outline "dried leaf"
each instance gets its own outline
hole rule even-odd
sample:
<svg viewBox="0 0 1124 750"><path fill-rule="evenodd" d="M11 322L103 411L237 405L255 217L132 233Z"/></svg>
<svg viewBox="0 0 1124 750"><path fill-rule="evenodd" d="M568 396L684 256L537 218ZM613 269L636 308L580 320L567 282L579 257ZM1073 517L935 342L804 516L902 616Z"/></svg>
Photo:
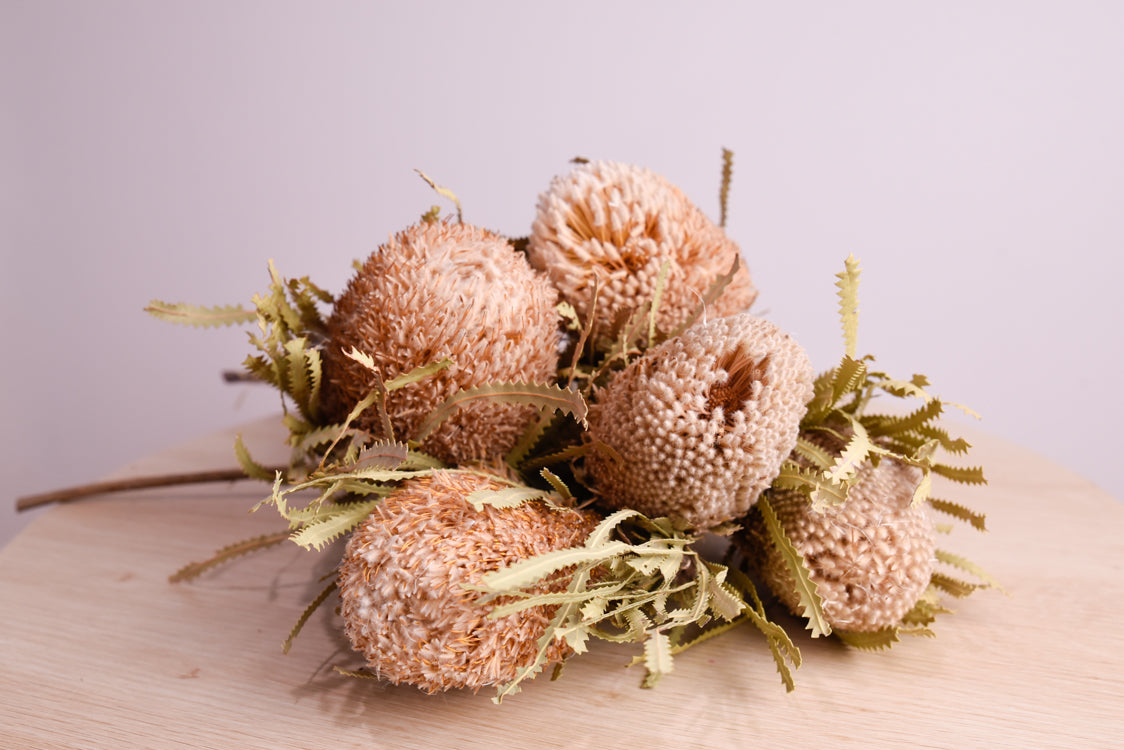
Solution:
<svg viewBox="0 0 1124 750"><path fill-rule="evenodd" d="M288 654L291 649L293 643L310 617L327 599L337 588L336 580L332 580L330 584L319 593L309 605L304 609L285 640L282 645L282 649L283 653Z"/></svg>
<svg viewBox="0 0 1124 750"><path fill-rule="evenodd" d="M464 405L476 400L492 400L500 402L531 405L543 410L552 410L568 414L580 423L585 423L587 406L581 394L576 391L563 389L555 385L520 383L496 383L461 390L449 398L426 417L413 441L421 444L445 421Z"/></svg>
<svg viewBox="0 0 1124 750"><path fill-rule="evenodd" d="M282 543L288 538L290 532L286 531L255 537L228 545L220 549L211 557L206 560L187 565L169 577L169 582L173 583L191 580L210 569L237 557Z"/></svg>
<svg viewBox="0 0 1124 750"><path fill-rule="evenodd" d="M719 226L725 228L727 220L727 207L729 192L732 176L733 151L723 148L722 151L722 165L719 198L720 215Z"/></svg>
<svg viewBox="0 0 1124 750"><path fill-rule="evenodd" d="M314 549L318 551L331 542L354 528L365 519L381 500L381 499L358 502L340 506L325 514L318 521L306 525L291 536L293 542L306 549Z"/></svg>
<svg viewBox="0 0 1124 750"><path fill-rule="evenodd" d="M986 515L971 510L962 505L950 501L934 498L929 498L929 503L932 508L938 511L955 517L970 524L979 531L986 531Z"/></svg>
<svg viewBox="0 0 1124 750"><path fill-rule="evenodd" d="M771 539L784 560L793 580L803 614L808 620L808 627L814 637L831 635L832 630L823 613L822 600L803 557L787 537L767 498L763 496L758 501L757 506L760 510Z"/></svg>
<svg viewBox="0 0 1124 750"><path fill-rule="evenodd" d="M835 635L846 644L855 648L872 651L890 649L894 643L900 642L899 627L888 627L875 631L863 632L836 630Z"/></svg>
<svg viewBox="0 0 1124 750"><path fill-rule="evenodd" d="M182 303L169 303L153 299L143 310L159 319L174 323L198 327L220 327L243 324L253 322L257 315L256 311L236 305L206 307Z"/></svg>
<svg viewBox="0 0 1124 750"><path fill-rule="evenodd" d="M941 549L935 549L935 556L938 561L972 574L985 583L987 587L994 588L1010 596L998 581L979 565L963 557Z"/></svg>
<svg viewBox="0 0 1124 750"><path fill-rule="evenodd" d="M550 496L550 492L545 490L526 487L508 487L495 490L490 489L478 490L467 494L466 499L477 511L481 511L486 504L496 508L503 509L517 507L528 501Z"/></svg>
<svg viewBox="0 0 1124 750"><path fill-rule="evenodd" d="M641 686L647 688L653 687L663 675L673 671L673 661L670 640L666 634L660 631L650 633L644 644L644 662L648 673Z"/></svg>
<svg viewBox="0 0 1124 750"><path fill-rule="evenodd" d="M836 285L838 289L839 309L844 336L846 357L854 359L857 355L858 315L858 292L860 272L859 264L853 255L849 255L845 262L845 269L837 275Z"/></svg>
<svg viewBox="0 0 1124 750"><path fill-rule="evenodd" d="M276 472L254 461L244 443L240 432L236 437L234 445L234 449L236 457L240 466L247 477L264 481L274 481Z"/></svg>
<svg viewBox="0 0 1124 750"><path fill-rule="evenodd" d="M432 189L440 195L450 200L455 205L457 213L457 219L459 223L463 223L463 212L460 202L455 193L447 188L437 185L429 176L417 169L415 171Z"/></svg>
<svg viewBox="0 0 1124 750"><path fill-rule="evenodd" d="M949 479L955 482L967 484L987 484L987 480L984 476L982 467L955 467L942 464L933 464L931 468L934 473Z"/></svg>

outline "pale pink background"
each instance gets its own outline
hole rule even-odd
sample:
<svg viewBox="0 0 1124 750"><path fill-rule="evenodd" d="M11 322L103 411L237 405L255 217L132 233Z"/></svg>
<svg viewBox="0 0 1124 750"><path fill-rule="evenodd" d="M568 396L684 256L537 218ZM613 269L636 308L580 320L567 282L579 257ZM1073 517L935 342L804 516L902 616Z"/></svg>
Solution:
<svg viewBox="0 0 1124 750"><path fill-rule="evenodd" d="M638 163L664 174L716 216L720 148L737 152L729 225L762 291L759 309L796 335L822 369L841 352L831 278L851 251L864 261L861 342L892 373L927 372L939 393L979 409L986 427L1067 465L1118 495L1122 352L1120 285L1124 239L1124 2L974 2L672 3L71 2L3 0L0 4L0 301L3 325L0 544L28 520L10 511L14 496L92 479L153 450L276 410L271 391L221 383L220 370L237 366L247 351L244 331L194 331L156 322L140 312L151 297L209 303L243 302L266 286L268 257L287 275L309 274L333 290L343 286L352 263L437 200L412 170L419 167L459 193L469 220L514 235L527 232L538 194L575 154Z"/></svg>

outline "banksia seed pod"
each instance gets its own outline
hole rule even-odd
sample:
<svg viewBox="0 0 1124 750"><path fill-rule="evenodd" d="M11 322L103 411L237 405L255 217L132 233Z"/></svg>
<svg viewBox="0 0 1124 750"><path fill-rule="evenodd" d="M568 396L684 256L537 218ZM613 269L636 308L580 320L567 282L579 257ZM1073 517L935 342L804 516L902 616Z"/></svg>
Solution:
<svg viewBox="0 0 1124 750"><path fill-rule="evenodd" d="M675 329L696 307L711 283L730 269L739 252L738 247L675 186L647 169L613 162L589 162L554 180L540 199L527 250L532 265L546 272L565 300L572 304L584 322L589 316L595 278L600 284L594 322L599 333L610 336L634 309L653 299L662 263L669 262L669 273L659 308L658 326L667 332ZM757 295L744 264L708 312L718 317L747 310Z"/></svg>
<svg viewBox="0 0 1124 750"><path fill-rule="evenodd" d="M623 370L598 394L589 416L589 437L613 450L593 450L585 461L597 494L610 506L632 508L650 516L669 516L696 530L704 530L743 516L772 481L795 444L800 422L812 393L813 370L803 349L789 336L769 322L743 313L697 325L651 350Z"/></svg>
<svg viewBox="0 0 1124 750"><path fill-rule="evenodd" d="M505 239L471 225L447 222L421 223L398 234L371 255L337 301L327 327L328 342L324 348L322 406L328 421L342 421L356 404L376 387L373 373L344 353L354 348L373 357L384 381L422 366L450 357L454 364L432 377L387 394L387 410L397 439L410 439L429 412L460 389L496 382L547 382L554 376L558 359L557 294L546 278L534 271ZM533 407L479 401L465 406L428 438L421 448L450 463L500 456L514 444L533 411ZM355 425L385 438L377 411L371 407L359 419Z"/></svg>
<svg viewBox="0 0 1124 750"><path fill-rule="evenodd" d="M876 468L868 462L860 466L857 483L852 486L844 503L816 511L807 497L796 490L770 491L769 502L789 540L802 555L821 598L826 621L835 629L864 633L898 625L905 614L912 609L929 584L935 562L936 528L926 502L912 504L913 494L921 479L921 470L892 459L883 459ZM738 538L749 563L778 598L795 614L802 612L792 576L770 537L759 511L752 512Z"/></svg>
<svg viewBox="0 0 1124 750"><path fill-rule="evenodd" d="M350 538L339 571L339 586L345 629L355 649L365 655L370 668L381 678L396 684L412 684L430 693L456 688L477 689L509 682L536 658L539 640L553 614L542 606L495 619L488 618L492 606L476 603L477 594L463 587L480 583L483 575L538 554L582 545L597 523L591 514L569 509L553 509L536 500L505 510L486 505L479 512L465 499L470 492L507 486L485 476L463 472L440 472L405 482L381 502ZM564 642L558 641L548 650L548 662L558 662L568 653Z"/></svg>

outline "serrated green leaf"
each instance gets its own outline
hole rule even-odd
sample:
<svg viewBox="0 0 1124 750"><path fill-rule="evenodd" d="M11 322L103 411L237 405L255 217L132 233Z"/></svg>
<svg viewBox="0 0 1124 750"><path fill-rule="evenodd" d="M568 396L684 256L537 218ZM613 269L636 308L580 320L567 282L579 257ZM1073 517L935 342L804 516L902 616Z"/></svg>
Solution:
<svg viewBox="0 0 1124 750"><path fill-rule="evenodd" d="M584 399L577 391L561 389L558 385L521 383L495 383L462 390L450 397L427 416L420 426L413 441L421 444L445 421L467 403L480 400L491 400L506 403L531 405L543 410L552 410L568 414L580 423L585 424L588 409Z"/></svg>
<svg viewBox="0 0 1124 750"><path fill-rule="evenodd" d="M586 443L570 445L562 450L544 455L525 462L522 466L523 470L528 471L555 464L569 462L577 458L587 455L591 452L601 450L604 444L596 441Z"/></svg>
<svg viewBox="0 0 1124 750"><path fill-rule="evenodd" d="M966 484L987 484L987 480L984 476L982 467L957 467L941 464L932 464L932 472L956 482Z"/></svg>
<svg viewBox="0 0 1124 750"><path fill-rule="evenodd" d="M552 412L539 412L531 418L519 439L505 457L505 462L513 468L518 468L536 446L556 418L556 414Z"/></svg>
<svg viewBox="0 0 1124 750"><path fill-rule="evenodd" d="M946 430L932 425L924 425L915 431L925 438L937 440L942 448L950 453L957 454L963 454L967 452L971 445L968 441L962 438L952 438Z"/></svg>
<svg viewBox="0 0 1124 750"><path fill-rule="evenodd" d="M923 626L932 623L939 614L951 613L954 611L944 607L941 603L939 590L935 586L929 585L911 609L903 616L901 621L903 625Z"/></svg>
<svg viewBox="0 0 1124 750"><path fill-rule="evenodd" d="M343 350L343 354L372 372L380 372L372 356L364 352L353 346L349 349Z"/></svg>
<svg viewBox="0 0 1124 750"><path fill-rule="evenodd" d="M642 684L643 688L653 688L662 676L673 671L673 660L670 641L667 635L660 631L653 631L644 642L644 659L647 675Z"/></svg>
<svg viewBox="0 0 1124 750"><path fill-rule="evenodd" d="M979 565L963 557L941 549L936 549L934 553L938 561L972 574L985 583L988 587L997 589L1005 594L1010 595L997 580Z"/></svg>
<svg viewBox="0 0 1124 750"><path fill-rule="evenodd" d="M253 322L257 315L256 311L236 305L230 305L206 307L184 303L169 303L154 299L143 310L161 320L178 324L204 328L237 325Z"/></svg>
<svg viewBox="0 0 1124 750"><path fill-rule="evenodd" d="M558 315L563 321L564 325L568 330L577 331L582 328L580 318L576 310L572 304L563 300L556 305L556 311Z"/></svg>
<svg viewBox="0 0 1124 750"><path fill-rule="evenodd" d="M938 418L943 413L943 402L939 399L933 398L925 404L909 414L897 418L889 417L879 417L877 422L869 421L868 425L872 433L879 436L886 435L895 435L918 430L926 426L933 420Z"/></svg>
<svg viewBox="0 0 1124 750"><path fill-rule="evenodd" d="M264 481L273 481L275 477L275 471L264 466L254 461L244 443L240 433L235 437L234 450L236 457L241 468L247 477Z"/></svg>
<svg viewBox="0 0 1124 750"><path fill-rule="evenodd" d="M381 440L373 442L359 452L354 464L354 469L361 470L369 469L384 470L396 470L403 466L411 454L406 444L391 441Z"/></svg>
<svg viewBox="0 0 1124 750"><path fill-rule="evenodd" d="M544 467L540 472L540 476L547 481L564 502L573 500L574 497L568 486L564 483L562 479Z"/></svg>
<svg viewBox="0 0 1124 750"><path fill-rule="evenodd" d="M564 549L538 555L485 575L481 582L485 590L495 592L507 591L535 584L548 575L562 569L588 562L596 562L606 557L628 551L630 546L622 542L610 542L593 548L583 547Z"/></svg>
<svg viewBox="0 0 1124 750"><path fill-rule="evenodd" d="M866 632L835 630L835 634L842 641L848 645L855 648L872 651L889 649L900 640L898 627L888 627L876 631Z"/></svg>
<svg viewBox="0 0 1124 750"><path fill-rule="evenodd" d="M828 451L810 441L798 436L794 450L794 454L804 458L821 470L829 469L835 462L835 457L831 455Z"/></svg>
<svg viewBox="0 0 1124 750"><path fill-rule="evenodd" d="M550 592L545 593L520 595L516 600L495 606L488 614L488 619L499 619L524 610L540 607L554 607L564 604L578 605L578 612L582 614L582 621L586 620L585 610L588 604L599 602L603 609L609 605L610 598L621 593L628 585L624 580L609 584L602 584L574 591ZM464 585L467 590L480 590L480 586ZM481 601L485 603L493 600L485 596ZM504 599L512 595L505 593Z"/></svg>
<svg viewBox="0 0 1124 750"><path fill-rule="evenodd" d="M719 196L719 202L720 214L719 227L725 228L727 219L727 207L729 191L732 177L733 150L722 148L722 163L721 178Z"/></svg>
<svg viewBox="0 0 1124 750"><path fill-rule="evenodd" d="M888 378L884 377L875 380L870 384L896 397L902 398L907 397L916 397L928 402L932 398L918 382L919 376L923 381L923 376L915 375L913 380L909 381Z"/></svg>
<svg viewBox="0 0 1124 750"><path fill-rule="evenodd" d="M292 628L288 636L282 644L282 649L283 653L288 654L291 649L293 643L311 616L337 588L336 580L332 580L302 612L297 621Z"/></svg>
<svg viewBox="0 0 1124 750"><path fill-rule="evenodd" d="M846 356L853 359L857 356L858 315L858 294L859 280L861 273L858 261L850 254L844 263L845 269L836 276L837 295L839 300L839 310L844 336Z"/></svg>
<svg viewBox="0 0 1124 750"><path fill-rule="evenodd" d="M648 347L655 345L657 327L656 327L660 306L667 282L670 269L670 260L665 260L661 265L657 277L656 284L648 316Z"/></svg>
<svg viewBox="0 0 1124 750"><path fill-rule="evenodd" d="M737 618L746 607L745 603L732 588L717 576L709 577L706 588L709 595L709 606L717 614L728 621Z"/></svg>
<svg viewBox="0 0 1124 750"><path fill-rule="evenodd" d="M610 543L610 538L612 534L624 521L638 517L642 514L635 510L626 508L614 512L600 521L593 531L587 538L585 546L589 549L601 548Z"/></svg>
<svg viewBox="0 0 1124 750"><path fill-rule="evenodd" d="M274 546L283 542L289 537L288 530L276 533L258 536L228 545L216 551L214 555L206 560L199 562L195 562L185 566L169 577L169 582L174 583L192 580L208 570L235 558L252 552Z"/></svg>
<svg viewBox="0 0 1124 750"><path fill-rule="evenodd" d="M968 596L979 588L979 585L961 580L935 571L931 576L930 581L932 585L949 594L957 598L963 598Z"/></svg>
<svg viewBox="0 0 1124 750"><path fill-rule="evenodd" d="M381 499L351 503L339 507L318 521L305 526L290 536L293 542L306 549L314 549L318 551L362 522L381 501Z"/></svg>
<svg viewBox="0 0 1124 750"><path fill-rule="evenodd" d="M287 377L288 391L301 413L310 419L313 419L311 399L313 388L309 362L306 353L307 338L300 337L291 339L285 343L284 347L287 353Z"/></svg>
<svg viewBox="0 0 1124 750"><path fill-rule="evenodd" d="M429 377L449 367L453 364L453 359L445 358L436 362L417 367L404 374L400 375L385 382L384 386L388 392L394 391Z"/></svg>
<svg viewBox="0 0 1124 750"><path fill-rule="evenodd" d="M831 635L832 630L823 612L822 601L803 557L786 535L767 498L763 495L757 502L771 540L784 561L792 577L802 612L814 637Z"/></svg>
<svg viewBox="0 0 1124 750"><path fill-rule="evenodd" d="M850 439L835 460L833 466L824 472L823 477L833 485L840 485L846 483L855 478L859 468L877 448L870 439L863 425L858 420L851 420L852 432Z"/></svg>
<svg viewBox="0 0 1124 750"><path fill-rule="evenodd" d="M466 500L479 512L486 504L499 509L513 508L531 500L541 499L550 495L550 491L526 487L509 487L500 489L488 489L473 491L466 496Z"/></svg>
<svg viewBox="0 0 1124 750"><path fill-rule="evenodd" d="M436 193L448 199L456 206L457 218L458 223L463 223L463 211L459 200L455 193L449 189L439 185L431 178L420 170L415 169L415 171Z"/></svg>
<svg viewBox="0 0 1124 750"><path fill-rule="evenodd" d="M981 532L986 530L986 515L981 513L975 512L962 505L945 500L934 498L929 498L929 503L932 508L938 511L955 517L963 521L968 523Z"/></svg>
<svg viewBox="0 0 1124 750"><path fill-rule="evenodd" d="M815 508L838 505L846 501L848 492L845 485L834 483L823 477L821 473L815 470L803 468L791 461L785 461L773 482L772 487L778 489L791 489L800 491L806 494Z"/></svg>

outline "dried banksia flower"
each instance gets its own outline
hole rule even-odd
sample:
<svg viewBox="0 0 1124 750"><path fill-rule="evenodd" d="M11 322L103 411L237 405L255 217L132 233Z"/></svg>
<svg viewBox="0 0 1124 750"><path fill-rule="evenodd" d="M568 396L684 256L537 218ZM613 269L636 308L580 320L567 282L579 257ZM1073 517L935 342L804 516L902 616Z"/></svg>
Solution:
<svg viewBox="0 0 1124 750"><path fill-rule="evenodd" d="M387 409L397 439L411 439L423 419L437 406L460 389L496 382L547 382L554 376L558 357L557 294L546 278L534 271L506 240L489 232L463 223L436 222L418 224L398 234L370 256L335 304L327 329L328 342L323 351L323 408L329 421L342 421L355 404L375 389L374 373L344 354L354 348L373 357L384 381L447 357L454 363L436 375L388 394ZM533 407L478 401L465 406L427 439L421 448L451 463L497 456L513 446L533 411ZM372 407L359 418L357 426L385 438L378 414Z"/></svg>
<svg viewBox="0 0 1124 750"><path fill-rule="evenodd" d="M805 495L795 490L773 491L767 497L786 535L804 559L822 600L825 619L835 629L857 632L869 632L898 625L926 589L935 565L936 528L926 502L912 503L913 494L921 479L921 470L893 459L883 459L876 468L869 461L860 467L857 484L851 487L846 502L817 511ZM759 510L748 517L745 531L738 535L749 562L777 597L795 614L802 612L793 580L781 555L772 542Z"/></svg>
<svg viewBox="0 0 1124 750"><path fill-rule="evenodd" d="M658 325L665 331L674 330L697 306L710 284L730 269L739 252L738 247L675 186L647 169L613 162L589 162L554 180L540 199L527 250L532 264L547 273L565 300L573 305L583 321L588 320L595 278L600 284L594 320L598 331L609 335L633 310L653 299L661 266L668 261L669 273L659 308ZM747 310L757 295L744 264L709 312L718 317Z"/></svg>
<svg viewBox="0 0 1124 750"><path fill-rule="evenodd" d="M812 367L802 347L771 323L744 313L699 324L651 350L616 376L598 395L590 414L589 436L612 450L593 450L585 462L597 493L611 506L632 508L650 516L670 516L699 531L742 517L776 475L795 444L800 420L812 395Z"/></svg>
<svg viewBox="0 0 1124 750"><path fill-rule="evenodd" d="M570 509L553 509L536 500L505 510L486 505L478 512L465 498L474 490L501 489L505 485L482 475L463 472L440 472L406 482L384 499L352 535L339 570L339 587L346 633L376 675L395 684L408 683L432 693L453 688L495 687L514 679L518 670L533 663L552 612L542 606L490 620L491 606L476 602L477 594L463 586L480 584L483 575L538 554L582 545L597 523L592 515ZM548 662L559 662L568 652L564 641L558 641L547 651Z"/></svg>

